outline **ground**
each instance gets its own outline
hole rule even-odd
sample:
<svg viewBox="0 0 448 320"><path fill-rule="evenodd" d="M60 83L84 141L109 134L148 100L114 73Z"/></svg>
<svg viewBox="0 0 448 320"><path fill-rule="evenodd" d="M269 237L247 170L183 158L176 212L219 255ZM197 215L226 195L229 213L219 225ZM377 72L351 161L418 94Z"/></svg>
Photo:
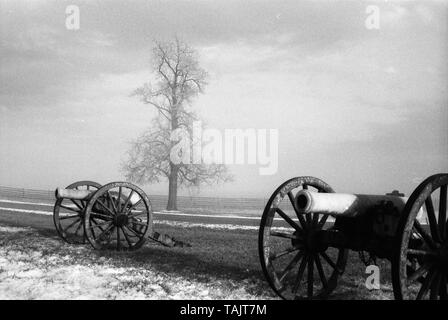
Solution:
<svg viewBox="0 0 448 320"><path fill-rule="evenodd" d="M257 249L257 230L216 228L210 228L199 226L156 224L156 231L169 234L192 245L188 248L169 248L149 242L140 250L133 252L95 251L88 245L70 245L61 241L49 223L42 223L37 227L28 227L10 221L6 222L0 220L0 299L277 299L265 280L260 267ZM364 285L366 277L364 265L360 262L356 253L351 253L346 271L340 280L337 288L329 298L334 299L393 299L392 288L390 282L390 267L388 261L380 261L381 279L381 289L369 291Z"/></svg>

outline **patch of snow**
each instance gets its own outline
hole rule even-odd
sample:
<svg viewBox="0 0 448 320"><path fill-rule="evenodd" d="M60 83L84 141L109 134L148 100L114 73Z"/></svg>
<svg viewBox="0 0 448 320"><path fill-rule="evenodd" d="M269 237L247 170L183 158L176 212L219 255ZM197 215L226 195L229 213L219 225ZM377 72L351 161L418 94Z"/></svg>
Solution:
<svg viewBox="0 0 448 320"><path fill-rule="evenodd" d="M28 228L18 227L0 226L0 232L16 233L19 232L29 231L30 229Z"/></svg>
<svg viewBox="0 0 448 320"><path fill-rule="evenodd" d="M259 230L259 226L248 226L228 224L213 224L197 223L183 222L164 220L155 220L153 224L158 224L186 228L192 228L199 227L211 229L222 230ZM284 227L273 227L272 230L281 231L287 231L291 232L295 229Z"/></svg>

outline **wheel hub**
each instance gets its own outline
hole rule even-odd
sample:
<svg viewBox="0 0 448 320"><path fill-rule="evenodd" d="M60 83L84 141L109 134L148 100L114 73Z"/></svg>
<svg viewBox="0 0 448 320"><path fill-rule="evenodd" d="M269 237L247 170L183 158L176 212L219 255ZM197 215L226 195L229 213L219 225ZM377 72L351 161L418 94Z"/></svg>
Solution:
<svg viewBox="0 0 448 320"><path fill-rule="evenodd" d="M299 235L296 230L293 234L297 237L291 241L293 247L302 247L306 251L316 253L322 252L327 250L328 245L322 241L322 237L320 235L319 230L306 230L303 236Z"/></svg>
<svg viewBox="0 0 448 320"><path fill-rule="evenodd" d="M306 238L306 247L307 247L309 251L317 253L326 251L328 249L328 245L322 241L322 238L320 232L313 230L309 232Z"/></svg>
<svg viewBox="0 0 448 320"><path fill-rule="evenodd" d="M444 244L438 251L437 259L444 268L444 269L448 268L448 245L446 244Z"/></svg>
<svg viewBox="0 0 448 320"><path fill-rule="evenodd" d="M128 218L126 214L118 214L114 219L114 224L119 227L121 227L128 224Z"/></svg>

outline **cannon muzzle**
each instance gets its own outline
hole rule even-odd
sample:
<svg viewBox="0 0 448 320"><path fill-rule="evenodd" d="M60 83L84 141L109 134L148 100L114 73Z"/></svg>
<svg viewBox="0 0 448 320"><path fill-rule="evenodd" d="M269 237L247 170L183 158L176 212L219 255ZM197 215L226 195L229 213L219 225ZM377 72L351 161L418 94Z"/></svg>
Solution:
<svg viewBox="0 0 448 320"><path fill-rule="evenodd" d="M388 207L401 212L406 204L407 198L398 196L388 195L371 195L355 194L333 193L320 193L307 190L301 190L296 195L295 200L295 204L298 211L303 214L312 213L316 213L327 214L335 216L355 216L362 215L373 208L376 207L388 205Z"/></svg>

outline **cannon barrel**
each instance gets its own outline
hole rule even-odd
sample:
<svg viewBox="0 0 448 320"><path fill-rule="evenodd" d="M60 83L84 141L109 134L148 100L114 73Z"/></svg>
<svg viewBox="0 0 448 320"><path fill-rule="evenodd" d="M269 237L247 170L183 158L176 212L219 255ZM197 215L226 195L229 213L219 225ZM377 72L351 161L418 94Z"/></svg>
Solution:
<svg viewBox="0 0 448 320"><path fill-rule="evenodd" d="M57 188L55 192L56 199L62 199L83 200L89 200L97 190L81 190L61 188ZM138 202L142 198L138 194L134 192L128 202L132 205ZM124 191L122 194L122 200L125 201L130 194L130 192ZM118 197L118 194L115 192L111 192L112 197Z"/></svg>
<svg viewBox="0 0 448 320"><path fill-rule="evenodd" d="M392 204L400 213L406 204L407 198L393 195L372 195L356 194L334 193L320 193L307 190L301 190L296 195L295 200L295 204L298 211L303 214L312 213L318 213L327 214L335 216L349 216L353 217L362 215L373 208L387 204Z"/></svg>
<svg viewBox="0 0 448 320"><path fill-rule="evenodd" d="M81 190L71 189L61 188L57 188L55 192L55 195L57 199L62 199L83 200L88 200L90 197L95 191L93 190Z"/></svg>

